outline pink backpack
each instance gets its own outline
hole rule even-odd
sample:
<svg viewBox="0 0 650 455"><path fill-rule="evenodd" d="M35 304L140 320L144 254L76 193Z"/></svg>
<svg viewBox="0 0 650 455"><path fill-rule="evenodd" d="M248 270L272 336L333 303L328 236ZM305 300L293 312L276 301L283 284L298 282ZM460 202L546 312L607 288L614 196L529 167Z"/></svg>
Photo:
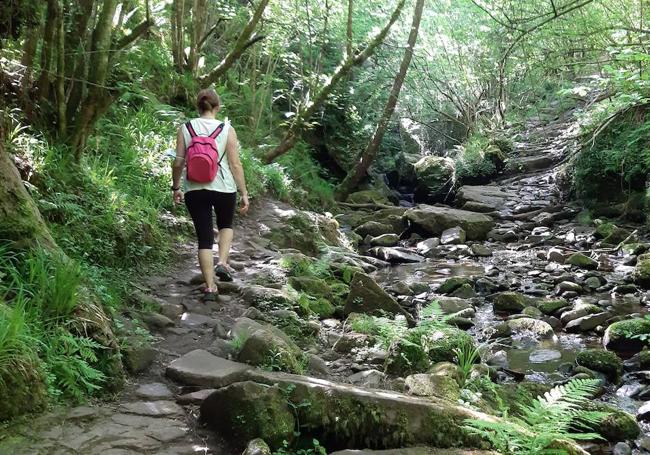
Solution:
<svg viewBox="0 0 650 455"><path fill-rule="evenodd" d="M187 179L192 182L199 183L210 183L215 179L225 152L220 158L216 140L219 135L224 129L224 123L222 123L208 136L200 136L196 134L191 122L187 122L186 127L191 137L191 141L187 149L186 157L187 169Z"/></svg>

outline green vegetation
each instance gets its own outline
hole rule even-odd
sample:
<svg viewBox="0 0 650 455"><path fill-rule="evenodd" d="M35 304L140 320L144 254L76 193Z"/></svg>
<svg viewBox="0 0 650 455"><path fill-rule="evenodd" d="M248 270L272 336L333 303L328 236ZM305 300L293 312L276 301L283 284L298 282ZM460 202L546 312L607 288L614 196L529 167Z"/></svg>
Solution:
<svg viewBox="0 0 650 455"><path fill-rule="evenodd" d="M488 440L499 453L518 455L549 454L565 454L569 452L561 446L561 441L573 441L603 439L596 433L580 432L576 430L595 426L607 415L601 412L584 410L600 386L600 380L574 380L565 385L556 387L543 396L539 396L531 402L520 407L520 416L506 416L499 422L489 422L474 420L467 421L468 428Z"/></svg>

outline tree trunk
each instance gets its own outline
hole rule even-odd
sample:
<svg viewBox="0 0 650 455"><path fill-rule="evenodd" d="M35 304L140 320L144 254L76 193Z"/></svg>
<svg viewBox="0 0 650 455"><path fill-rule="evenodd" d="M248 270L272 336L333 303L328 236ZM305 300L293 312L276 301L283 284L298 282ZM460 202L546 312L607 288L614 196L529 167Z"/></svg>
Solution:
<svg viewBox="0 0 650 455"><path fill-rule="evenodd" d="M396 107L403 84L411 62L417 38L424 5L424 0L417 0L407 46L398 72L396 76L386 105L373 135L371 139L357 164L338 187L336 193L337 200L345 200L349 194L358 184L361 179L365 176L368 169L374 160L378 152L386 130L389 124Z"/></svg>
<svg viewBox="0 0 650 455"><path fill-rule="evenodd" d="M38 246L51 250L57 249L57 245L51 235L34 201L27 191L11 156L3 148L3 139L0 143L0 179L3 183L0 187L0 238L15 241L19 248Z"/></svg>
<svg viewBox="0 0 650 455"><path fill-rule="evenodd" d="M57 47L56 39L58 19L59 13L60 15L58 0L47 0L47 10L41 55L41 72L38 82L39 96L42 101L48 102L50 97L50 92L55 73L54 69L56 49Z"/></svg>
<svg viewBox="0 0 650 455"><path fill-rule="evenodd" d="M207 20L208 13L207 8L207 0L194 0L192 11L192 28L188 67L192 75L196 75L197 73L202 40L206 32Z"/></svg>
<svg viewBox="0 0 650 455"><path fill-rule="evenodd" d="M353 51L353 0L348 0L347 26L346 35L346 58L351 58Z"/></svg>
<svg viewBox="0 0 650 455"><path fill-rule="evenodd" d="M393 25L398 19L405 4L405 0L400 0L396 8L393 12L388 22L384 27L368 44L361 52L355 55L347 57L331 76L328 82L314 95L313 99L303 111L299 112L294 121L279 145L264 156L263 161L268 164L272 162L277 158L288 151L295 145L303 130L306 124L329 96L338 82L347 76L354 66L363 64L372 54L375 50L384 40Z"/></svg>
<svg viewBox="0 0 650 455"><path fill-rule="evenodd" d="M174 0L172 6L172 18L171 22L172 26L172 54L174 65L181 74L183 72L185 63L184 52L184 24L185 4L185 0Z"/></svg>
<svg viewBox="0 0 650 455"><path fill-rule="evenodd" d="M81 105L75 123L75 127L71 142L76 158L80 159L83 146L93 124L97 117L97 114L111 97L105 86L107 78L111 47L112 29L112 22L118 2L117 0L104 0L102 10L99 16L93 33L88 82L88 93Z"/></svg>
<svg viewBox="0 0 650 455"><path fill-rule="evenodd" d="M93 0L84 0L77 3L75 13L73 16L71 29L68 35L67 44L68 53L66 61L66 75L70 79L67 88L67 96L66 123L70 125L74 124L75 118L80 104L85 94L85 81L87 77L88 67L88 54L87 43L91 43L88 24L94 24L95 10Z"/></svg>
<svg viewBox="0 0 650 455"><path fill-rule="evenodd" d="M56 92L57 118L58 124L57 123L58 132L61 137L65 136L67 128L66 117L65 80L65 44L64 3L62 0L55 0L60 3L57 28L57 69Z"/></svg>
<svg viewBox="0 0 650 455"><path fill-rule="evenodd" d="M216 82L219 79L228 71L241 56L244 52L252 43L257 41L257 38L250 39L265 10L270 0L261 0L252 17L242 31L234 47L226 56L218 66L209 73L200 78L200 82L202 86L206 86Z"/></svg>

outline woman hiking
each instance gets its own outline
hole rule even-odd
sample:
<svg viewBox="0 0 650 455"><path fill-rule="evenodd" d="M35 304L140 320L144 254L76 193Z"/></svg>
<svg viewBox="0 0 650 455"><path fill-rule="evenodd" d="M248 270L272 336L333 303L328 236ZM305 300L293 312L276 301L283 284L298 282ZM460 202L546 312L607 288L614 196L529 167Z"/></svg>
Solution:
<svg viewBox="0 0 650 455"><path fill-rule="evenodd" d="M245 215L249 207L249 202L236 132L228 120L222 121L216 118L221 106L220 99L214 90L206 89L199 92L197 98L197 105L200 116L179 127L177 135L176 156L173 165L172 176L173 180L172 187L174 203L179 203L184 200L193 222L198 240L198 257L200 266L206 285L202 297L202 301L215 301L218 292L215 282L215 274L221 281L232 281L231 269L228 265L229 253L233 238L233 220L236 208L236 195L239 188L241 204L240 214ZM218 249L219 259L215 269L212 249L214 242L213 219L212 214L214 210L218 229Z"/></svg>

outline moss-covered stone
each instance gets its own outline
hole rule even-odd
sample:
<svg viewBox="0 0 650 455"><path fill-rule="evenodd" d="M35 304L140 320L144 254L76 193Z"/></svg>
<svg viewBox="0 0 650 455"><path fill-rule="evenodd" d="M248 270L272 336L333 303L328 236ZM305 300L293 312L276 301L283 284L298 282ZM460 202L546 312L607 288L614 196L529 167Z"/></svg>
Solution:
<svg viewBox="0 0 650 455"><path fill-rule="evenodd" d="M650 369L650 350L646 349L643 349L639 354L639 361L640 367L642 370L646 370Z"/></svg>
<svg viewBox="0 0 650 455"><path fill-rule="evenodd" d="M329 285L325 280L318 278L307 276L296 276L289 278L289 284L295 289L314 297L319 297L327 299L332 299L332 291Z"/></svg>
<svg viewBox="0 0 650 455"><path fill-rule="evenodd" d="M606 222L599 224L596 228L594 235L596 238L603 239L607 237L613 233L613 232L617 227L613 223L609 222Z"/></svg>
<svg viewBox="0 0 650 455"><path fill-rule="evenodd" d="M431 199L444 199L454 182L455 168L453 160L446 158L432 155L428 155L420 159L414 166L417 185L416 191L424 198Z"/></svg>
<svg viewBox="0 0 650 455"><path fill-rule="evenodd" d="M409 324L413 327L414 323L413 317L401 307L397 301L387 293L369 276L363 273L356 273L353 278L350 284L350 292L346 300L344 311L347 314L355 313L378 314L385 313L404 316Z"/></svg>
<svg viewBox="0 0 650 455"><path fill-rule="evenodd" d="M615 353L601 349L588 349L578 353L576 360L577 364L598 372L602 373L610 379L611 381L618 382L623 371L623 362Z"/></svg>
<svg viewBox="0 0 650 455"><path fill-rule="evenodd" d="M636 284L646 289L650 289L650 253L646 253L638 257L636 266L633 273L633 277Z"/></svg>
<svg viewBox="0 0 650 455"><path fill-rule="evenodd" d="M391 204L391 203L388 197L380 191L375 189L371 189L369 190L364 190L352 193L347 197L346 202L354 204L376 204L387 205Z"/></svg>
<svg viewBox="0 0 650 455"><path fill-rule="evenodd" d="M47 402L47 391L45 375L36 358L32 359L28 357L19 357L11 361L13 365L3 365L3 370L6 373L0 374L0 422L6 420L13 418L26 413L39 411L44 408Z"/></svg>
<svg viewBox="0 0 650 455"><path fill-rule="evenodd" d="M587 406L586 410L606 413L606 415L598 424L593 426L592 430L604 437L607 441L614 442L630 440L636 439L640 433L640 428L634 417L628 413L600 402L591 401Z"/></svg>
<svg viewBox="0 0 650 455"><path fill-rule="evenodd" d="M565 263L581 268L588 269L596 269L598 266L598 261L595 260L581 253L574 253L566 259Z"/></svg>
<svg viewBox="0 0 650 455"><path fill-rule="evenodd" d="M543 314L541 310L536 307L532 306L527 306L522 310L522 314L531 318L535 318L536 319L541 318Z"/></svg>
<svg viewBox="0 0 650 455"><path fill-rule="evenodd" d="M527 305L527 298L523 294L515 292L502 292L497 295L494 299L494 310L498 312L515 313L520 313Z"/></svg>
<svg viewBox="0 0 650 455"><path fill-rule="evenodd" d="M326 216L310 212L302 211L288 211L282 215L281 221L277 226L273 226L270 231L266 235L271 242L280 248L291 248L296 249L305 254L312 256L318 255L322 247L327 246L341 246L341 242L338 231L338 223L333 219Z"/></svg>
<svg viewBox="0 0 650 455"><path fill-rule="evenodd" d="M643 318L636 318L612 323L606 330L603 339L603 344L606 349L619 353L624 356L629 356L641 351L646 346L646 342L638 338L640 336L646 336L650 337L650 320Z"/></svg>
<svg viewBox="0 0 650 455"><path fill-rule="evenodd" d="M631 255L640 255L648 251L648 244L642 243L630 243L622 246L621 250L626 254Z"/></svg>
<svg viewBox="0 0 650 455"><path fill-rule="evenodd" d="M242 347L238 355L238 360L252 365L264 367L268 369L297 373L302 373L304 367L301 349L294 343L292 339L279 329L269 325L261 324L257 324L257 328L244 340Z"/></svg>
<svg viewBox="0 0 650 455"><path fill-rule="evenodd" d="M201 405L201 421L231 441L242 445L251 439L260 438L267 442L272 449L279 449L285 441L291 442L294 438L295 420L286 396L278 386L269 386L247 381L237 383L218 390L208 397Z"/></svg>
<svg viewBox="0 0 650 455"><path fill-rule="evenodd" d="M336 308L331 302L326 299L322 298L316 299L310 299L308 304L310 311L317 315L320 318L328 318L333 316L336 312Z"/></svg>
<svg viewBox="0 0 650 455"><path fill-rule="evenodd" d="M607 245L616 246L623 242L630 236L630 232L624 228L615 227L607 237L602 240L602 244Z"/></svg>
<svg viewBox="0 0 650 455"><path fill-rule="evenodd" d="M405 381L406 389L410 394L418 396L436 396L450 401L455 402L460 398L460 388L458 383L454 377L436 374L418 373L407 377Z"/></svg>
<svg viewBox="0 0 650 455"><path fill-rule="evenodd" d="M463 285L472 283L470 279L463 277L455 276L457 277L451 277L444 281L440 286L437 291L438 293L443 294L449 294L459 288Z"/></svg>

